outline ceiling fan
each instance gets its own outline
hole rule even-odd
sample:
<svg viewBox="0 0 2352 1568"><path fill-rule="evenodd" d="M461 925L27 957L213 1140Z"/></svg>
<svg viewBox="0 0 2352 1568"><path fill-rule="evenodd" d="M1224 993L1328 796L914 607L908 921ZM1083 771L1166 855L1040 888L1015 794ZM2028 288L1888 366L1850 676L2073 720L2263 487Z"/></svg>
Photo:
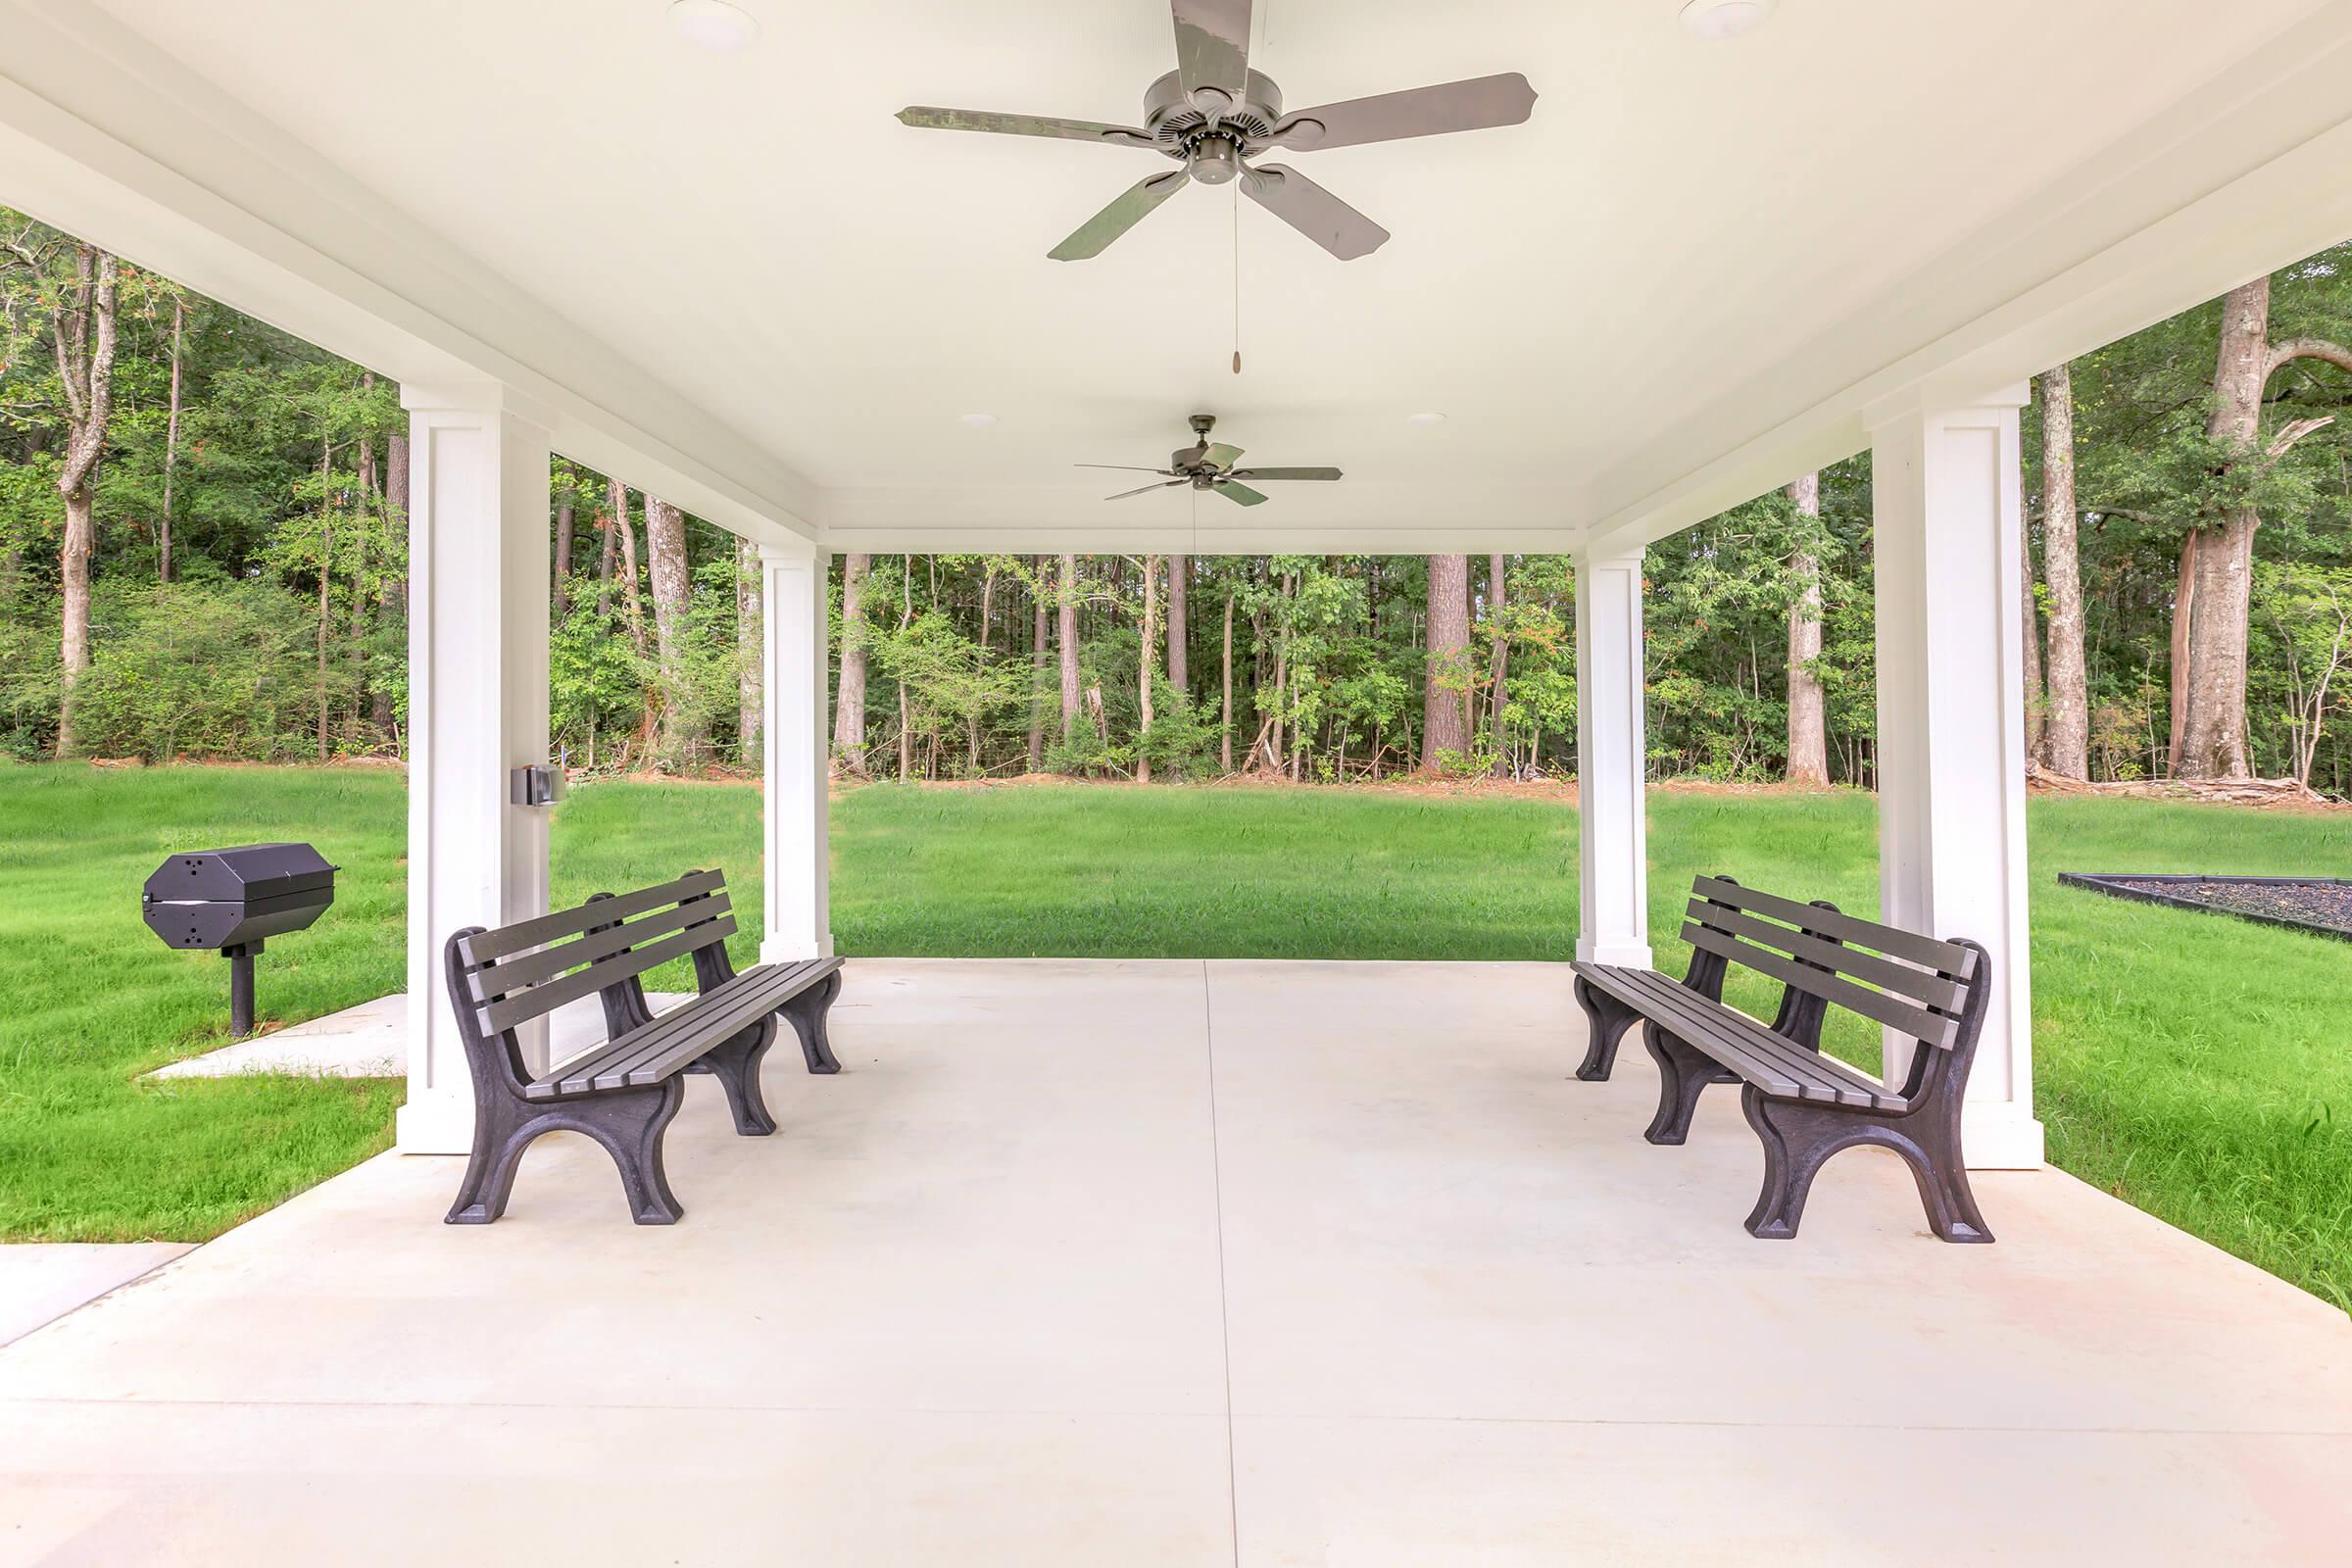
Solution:
<svg viewBox="0 0 2352 1568"><path fill-rule="evenodd" d="M1162 480L1105 498L1114 501L1167 488L1186 486L1214 493L1243 506L1257 506L1270 498L1242 481L1336 481L1343 477L1342 470L1330 466L1241 468L1236 466L1244 451L1230 444L1208 440L1215 423L1214 415L1197 414L1188 418L1196 438L1194 446L1174 452L1167 468L1150 468L1083 463L1077 466L1160 474Z"/></svg>
<svg viewBox="0 0 2352 1568"><path fill-rule="evenodd" d="M1048 254L1059 261L1096 257L1189 181L1214 186L1239 180L1249 197L1343 261L1370 254L1391 237L1380 225L1291 168L1250 161L1276 149L1299 152L1521 123L1529 119L1536 95L1523 74L1505 74L1358 99L1285 114L1277 83L1248 66L1252 0L1170 0L1179 69L1153 81L1145 93L1143 128L1061 119L915 106L896 117L910 126L1061 138L1144 149L1176 160L1182 168L1148 177L1123 193Z"/></svg>

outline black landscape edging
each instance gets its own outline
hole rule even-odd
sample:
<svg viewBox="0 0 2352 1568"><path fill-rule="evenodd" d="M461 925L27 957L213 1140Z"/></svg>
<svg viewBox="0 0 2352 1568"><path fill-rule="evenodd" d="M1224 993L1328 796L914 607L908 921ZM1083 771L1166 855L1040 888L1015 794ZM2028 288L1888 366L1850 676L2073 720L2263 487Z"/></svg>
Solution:
<svg viewBox="0 0 2352 1568"><path fill-rule="evenodd" d="M2214 914L2352 942L2352 928L2234 908L2224 905L2130 885L2133 883L2277 885L2341 887L2352 886L2352 879L2308 877L2062 872L2057 879L2061 884L2083 888L2112 897Z"/></svg>

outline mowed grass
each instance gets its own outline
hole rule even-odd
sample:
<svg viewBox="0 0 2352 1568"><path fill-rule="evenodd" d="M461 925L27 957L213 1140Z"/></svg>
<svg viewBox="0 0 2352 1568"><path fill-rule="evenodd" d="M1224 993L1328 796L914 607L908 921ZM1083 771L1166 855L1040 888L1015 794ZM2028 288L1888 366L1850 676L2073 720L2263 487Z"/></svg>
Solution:
<svg viewBox="0 0 2352 1568"><path fill-rule="evenodd" d="M344 867L337 906L318 928L270 949L260 986L267 1017L306 1018L401 986L404 796L398 776L350 770L0 768L0 980L12 1002L0 1029L0 1235L21 1238L205 1237L386 1145L398 1085L265 1079L154 1085L136 1081L151 1066L225 1043L225 964L162 949L138 920L137 886L170 850L277 837L310 838ZM833 931L846 955L1565 959L1577 917L1574 809L1553 800L1354 791L1024 786L975 789L873 786L834 803ZM2257 812L2132 801L2047 799L2031 804L2037 1099L2054 1162L2341 1305L2352 1309L2352 946L2055 886L2065 869L2352 874L2352 815ZM1650 794L1651 906L1660 962L1678 969L1688 955L1672 938L1691 876L1705 870L1876 913L1875 803L1868 797L1660 791ZM604 783L576 789L554 819L555 896L560 903L718 864L738 891L737 960L749 961L759 939L759 800L750 787ZM1848 1023L1831 1048L1875 1064L1876 1030ZM1733 1000L1770 1016L1774 988L1751 981ZM1563 1018L1563 1072L1579 1023Z"/></svg>

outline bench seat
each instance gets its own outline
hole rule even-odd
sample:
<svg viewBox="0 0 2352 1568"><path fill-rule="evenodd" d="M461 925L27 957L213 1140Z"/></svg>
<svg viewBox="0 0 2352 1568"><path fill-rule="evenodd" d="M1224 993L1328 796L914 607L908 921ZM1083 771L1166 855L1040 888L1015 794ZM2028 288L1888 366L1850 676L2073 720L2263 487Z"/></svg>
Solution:
<svg viewBox="0 0 2352 1568"><path fill-rule="evenodd" d="M1768 1026L1728 1004L1707 1000L1676 980L1655 971L1576 961L1571 967L1588 982L1669 1028L1745 1081L1778 1098L1855 1106L1900 1114L1912 1108L1910 1100L1842 1062L1773 1032Z"/></svg>
<svg viewBox="0 0 2352 1568"><path fill-rule="evenodd" d="M654 1086L679 1071L688 1070L710 1051L712 1040L725 1038L763 1018L842 967L843 959L833 957L757 966L660 1014L650 1022L575 1057L525 1086L522 1096L533 1102L619 1088Z"/></svg>

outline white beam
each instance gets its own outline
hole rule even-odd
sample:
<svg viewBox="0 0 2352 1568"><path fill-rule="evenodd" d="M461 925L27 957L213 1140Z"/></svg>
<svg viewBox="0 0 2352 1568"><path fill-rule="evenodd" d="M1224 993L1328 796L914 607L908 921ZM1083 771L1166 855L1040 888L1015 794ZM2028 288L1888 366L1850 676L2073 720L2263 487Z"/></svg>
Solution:
<svg viewBox="0 0 2352 1568"><path fill-rule="evenodd" d="M1962 406L1888 406L1873 415L1882 918L1891 925L1945 939L1972 938L1990 952L1993 988L1970 1080L1963 1125L1968 1163L1977 1168L2032 1168L2042 1159L2043 1135L2033 1108L2020 573L2022 516L2019 414L2029 392L2021 385ZM1889 1033L1885 1050L1888 1082L1901 1082L1914 1045Z"/></svg>
<svg viewBox="0 0 2352 1568"><path fill-rule="evenodd" d="M808 551L762 548L764 755L764 935L760 956L768 962L832 956L833 942L829 921L828 765L828 555Z"/></svg>
<svg viewBox="0 0 2352 1568"><path fill-rule="evenodd" d="M551 559L549 497L551 447L545 413L498 385L431 389L412 383L402 389L411 416L408 1100L398 1116L398 1146L406 1153L464 1153L470 1148L474 1112L469 1078L443 973L443 944L466 926L499 926L547 911L548 847L546 810L510 804L510 770L548 760ZM526 1063L535 1071L547 1063L543 1020L522 1032Z"/></svg>
<svg viewBox="0 0 2352 1568"><path fill-rule="evenodd" d="M1584 960L1647 967L1653 961L1648 939L1645 836L1645 740L1642 637L1642 558L1639 554L1575 559L1581 912L1576 955Z"/></svg>

